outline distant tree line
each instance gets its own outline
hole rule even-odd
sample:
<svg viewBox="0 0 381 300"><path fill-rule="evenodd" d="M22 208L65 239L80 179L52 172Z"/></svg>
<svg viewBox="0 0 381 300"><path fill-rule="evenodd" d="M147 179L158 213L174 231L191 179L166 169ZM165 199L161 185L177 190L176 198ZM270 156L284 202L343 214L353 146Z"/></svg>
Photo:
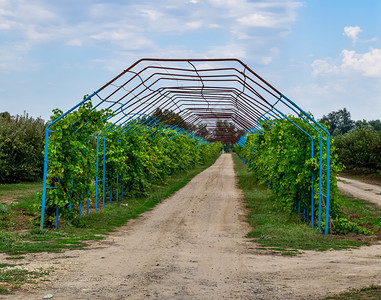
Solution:
<svg viewBox="0 0 381 300"><path fill-rule="evenodd" d="M345 108L335 111L333 111L326 116L324 115L319 121L319 122L328 124L330 133L333 137L333 144L337 149L337 153L341 162L348 168L356 169L381 170L381 121L380 119L368 121L364 120L353 121L351 118L350 112Z"/></svg>
<svg viewBox="0 0 381 300"><path fill-rule="evenodd" d="M42 178L43 162L44 134L46 126L45 121L40 118L35 119L28 116L28 114L12 116L7 111L0 113L0 183L7 183L25 181L34 181Z"/></svg>
<svg viewBox="0 0 381 300"><path fill-rule="evenodd" d="M231 152L235 143L239 140L240 136L246 132L239 129L232 123L225 120L217 120L214 127L212 127L209 131L206 124L198 124L196 125L191 122L184 120L182 116L168 109L162 110L158 107L151 116L159 120L164 124L173 126L194 132L198 136L210 142L215 142L219 141L225 144L225 149L227 152Z"/></svg>
<svg viewBox="0 0 381 300"><path fill-rule="evenodd" d="M319 122L329 124L329 130L330 134L334 136L341 135L345 134L353 130L360 128L364 128L377 131L381 131L381 121L380 119L368 121L362 120L355 121L351 119L351 115L349 111L345 108L336 111L332 111L327 115L323 115Z"/></svg>

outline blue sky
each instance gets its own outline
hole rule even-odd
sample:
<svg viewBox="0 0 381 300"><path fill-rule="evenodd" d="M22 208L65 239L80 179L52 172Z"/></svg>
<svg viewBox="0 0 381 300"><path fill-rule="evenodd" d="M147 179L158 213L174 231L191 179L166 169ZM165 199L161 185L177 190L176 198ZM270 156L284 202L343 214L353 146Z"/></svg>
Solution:
<svg viewBox="0 0 381 300"><path fill-rule="evenodd" d="M41 116L47 120L54 108L66 110L75 105L83 96L96 90L138 59L144 57L169 58L194 58L235 57L242 60L284 94L317 118L332 111L345 107L350 111L353 119L381 119L381 0L308 0L304 1L278 0L255 1L243 0L118 0L0 0L0 111L8 111L12 114L21 114L25 111L34 117Z"/></svg>

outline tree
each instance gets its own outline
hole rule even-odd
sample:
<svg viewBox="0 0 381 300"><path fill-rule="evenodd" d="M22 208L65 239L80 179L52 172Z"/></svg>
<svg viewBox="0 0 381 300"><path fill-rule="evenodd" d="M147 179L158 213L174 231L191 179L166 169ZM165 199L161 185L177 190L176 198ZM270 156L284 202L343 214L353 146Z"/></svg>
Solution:
<svg viewBox="0 0 381 300"><path fill-rule="evenodd" d="M370 124L364 119L362 120L357 120L355 123L355 127L356 129L363 128L371 128Z"/></svg>
<svg viewBox="0 0 381 300"><path fill-rule="evenodd" d="M205 124L199 124L201 125L197 125L197 127L195 131L195 134L199 137L200 137L204 139L206 139L210 134L209 130L207 129L207 125Z"/></svg>
<svg viewBox="0 0 381 300"><path fill-rule="evenodd" d="M330 134L335 135L345 134L346 133L355 128L355 123L351 118L350 112L345 108L344 108L337 111L333 111L326 116L324 114L323 117L318 121L321 123L327 123L329 126L329 130Z"/></svg>
<svg viewBox="0 0 381 300"><path fill-rule="evenodd" d="M0 182L8 182L31 181L40 179L42 175L43 159L42 153L44 145L44 141L46 122L40 118L35 119L28 116L28 114L12 116L7 112L2 112L0 115Z"/></svg>
<svg viewBox="0 0 381 300"><path fill-rule="evenodd" d="M380 131L381 131L381 120L379 119L375 120L372 120L367 123L372 126L375 129L373 130Z"/></svg>
<svg viewBox="0 0 381 300"><path fill-rule="evenodd" d="M162 110L158 107L151 116L161 121L161 123L172 126L175 125L186 130L193 130L194 126L185 121L180 115L168 109Z"/></svg>
<svg viewBox="0 0 381 300"><path fill-rule="evenodd" d="M363 168L375 170L381 170L381 131L376 131L370 127L360 127L350 132L340 136L335 137L334 142L339 159L347 168Z"/></svg>
<svg viewBox="0 0 381 300"><path fill-rule="evenodd" d="M220 141L224 144L235 144L244 133L245 133L244 130L237 129L235 125L231 123L226 120L222 121L223 120L220 120L216 122L216 126L212 133L211 141Z"/></svg>

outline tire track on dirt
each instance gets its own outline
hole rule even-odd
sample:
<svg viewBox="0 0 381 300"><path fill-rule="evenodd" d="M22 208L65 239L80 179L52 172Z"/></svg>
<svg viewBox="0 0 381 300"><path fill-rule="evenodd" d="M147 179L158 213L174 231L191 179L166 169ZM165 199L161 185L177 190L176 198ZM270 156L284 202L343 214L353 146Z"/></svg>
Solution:
<svg viewBox="0 0 381 300"><path fill-rule="evenodd" d="M345 177L337 177L338 181L337 183L339 189L343 194L368 201L373 203L381 207L381 186L373 184L366 183L361 181Z"/></svg>

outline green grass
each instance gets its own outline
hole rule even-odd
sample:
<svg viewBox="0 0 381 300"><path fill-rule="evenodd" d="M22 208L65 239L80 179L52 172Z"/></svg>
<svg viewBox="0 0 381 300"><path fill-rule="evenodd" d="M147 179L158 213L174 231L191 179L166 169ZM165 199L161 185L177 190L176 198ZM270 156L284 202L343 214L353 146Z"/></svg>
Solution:
<svg viewBox="0 0 381 300"><path fill-rule="evenodd" d="M19 288L22 284L27 283L36 283L36 280L49 274L49 272L41 269L37 271L29 271L24 269L16 268L7 268L5 269L0 269L0 294L11 294L13 290Z"/></svg>
<svg viewBox="0 0 381 300"><path fill-rule="evenodd" d="M45 229L41 230L39 227L39 212L34 204L40 200L33 194L22 197L18 203L8 204L2 208L8 212L0 215L0 251L14 257L27 253L46 252L58 252L68 249L78 249L87 246L86 240L102 239L104 235L116 230L116 228L125 224L130 219L138 217L142 213L151 209L159 202L168 197L188 183L193 177L207 168L215 162L211 161L209 163L175 175L168 179L165 185L154 185L147 196L139 196L121 201L118 204L106 205L105 209L82 217L83 227L81 228L74 227L67 223L60 224L59 229ZM128 202L128 206L120 205ZM10 191L9 184L6 188Z"/></svg>
<svg viewBox="0 0 381 300"><path fill-rule="evenodd" d="M29 192L32 190L37 192L37 191L41 190L42 184L41 182L29 182L25 183L0 184L0 197L8 196L10 195L14 196L15 195L24 194L25 192Z"/></svg>
<svg viewBox="0 0 381 300"><path fill-rule="evenodd" d="M351 221L355 222L364 227L373 231L381 231L381 209L376 205L366 201L347 196L342 195L342 199L344 200L343 212L347 215L351 216Z"/></svg>
<svg viewBox="0 0 381 300"><path fill-rule="evenodd" d="M364 170L355 170L347 168L345 170L340 173L340 176L348 177L349 178L356 179L367 182L371 184L376 184L381 185L381 173Z"/></svg>
<svg viewBox="0 0 381 300"><path fill-rule="evenodd" d="M344 249L350 247L356 247L369 243L362 241L358 241L354 236L335 236L331 235L327 237L308 226L299 219L297 215L291 215L281 211L279 207L274 206L274 201L271 200L272 195L268 188L262 185L259 185L254 182L252 175L247 169L246 165L241 161L237 155L234 155L235 169L239 182L239 188L243 191L248 211L248 215L247 219L253 230L248 235L254 242L259 243L261 248L265 248L275 253L290 255L296 254L294 250L318 250L322 251L330 249Z"/></svg>
<svg viewBox="0 0 381 300"><path fill-rule="evenodd" d="M15 264L1 263L0 264L0 269L3 268L11 267L15 266Z"/></svg>
<svg viewBox="0 0 381 300"><path fill-rule="evenodd" d="M8 260L15 260L22 259L26 258L22 255L17 255L13 256L9 256L5 258Z"/></svg>
<svg viewBox="0 0 381 300"><path fill-rule="evenodd" d="M371 300L377 300L381 299L381 286L371 286L369 287L355 290L343 293L333 296L326 297L325 299L344 300L366 300L364 299Z"/></svg>

